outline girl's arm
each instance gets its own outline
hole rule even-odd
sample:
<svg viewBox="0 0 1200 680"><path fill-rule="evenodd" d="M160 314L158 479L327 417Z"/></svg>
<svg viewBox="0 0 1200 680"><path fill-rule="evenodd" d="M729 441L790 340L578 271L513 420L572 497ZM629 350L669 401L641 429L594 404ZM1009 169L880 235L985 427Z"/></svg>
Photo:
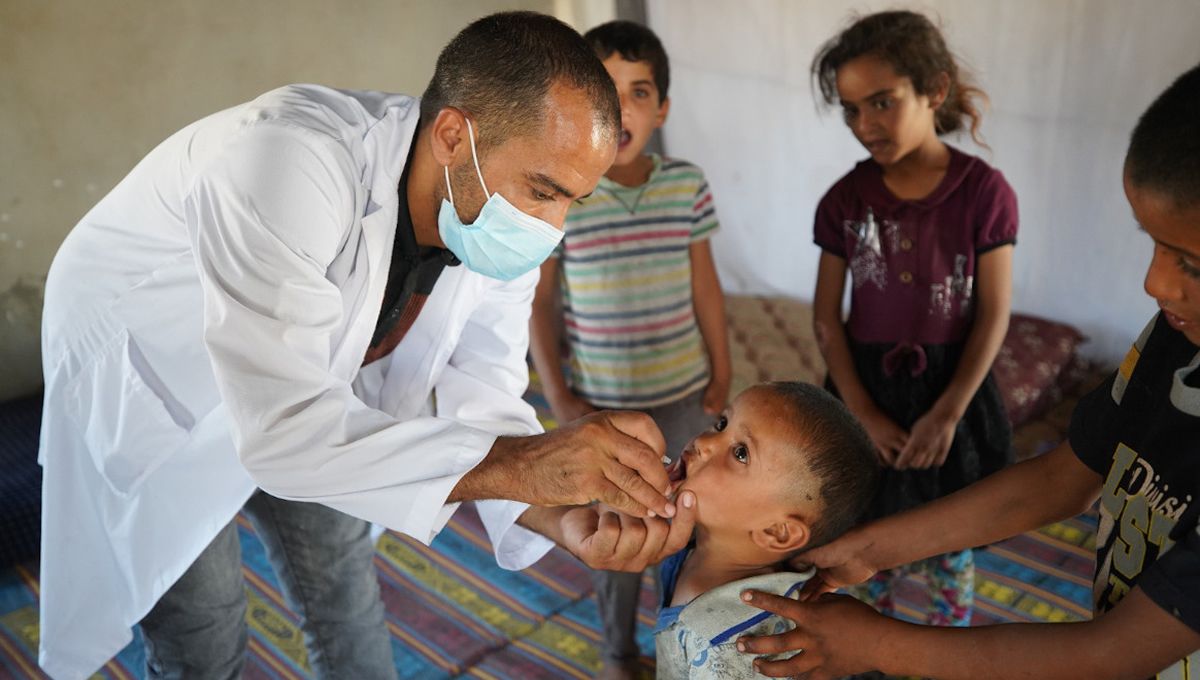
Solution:
<svg viewBox="0 0 1200 680"><path fill-rule="evenodd" d="M703 398L704 409L709 414L715 416L723 410L728 400L732 372L723 295L711 252L709 239L692 242L690 247L691 285L694 310L701 335L707 350L711 376Z"/></svg>
<svg viewBox="0 0 1200 680"><path fill-rule="evenodd" d="M1013 245L1004 245L982 254L978 259L975 284L976 296L974 321L958 366L950 383L928 412L914 426L908 443L897 459L896 468L926 468L944 463L952 442L955 427L990 370L1007 332L1011 308L1012 266Z"/></svg>
<svg viewBox="0 0 1200 680"><path fill-rule="evenodd" d="M846 260L823 250L820 258L813 307L814 333L831 379L849 410L862 422L876 446L883 463L891 466L898 452L904 448L909 435L878 409L862 384L856 371L843 324L842 305L847 268Z"/></svg>
<svg viewBox="0 0 1200 680"><path fill-rule="evenodd" d="M562 425L595 410L593 406L577 396L567 385L560 363L561 332L558 308L559 260L552 256L541 265L540 278L535 291L530 320L530 352L534 365L542 384L544 394L556 419Z"/></svg>

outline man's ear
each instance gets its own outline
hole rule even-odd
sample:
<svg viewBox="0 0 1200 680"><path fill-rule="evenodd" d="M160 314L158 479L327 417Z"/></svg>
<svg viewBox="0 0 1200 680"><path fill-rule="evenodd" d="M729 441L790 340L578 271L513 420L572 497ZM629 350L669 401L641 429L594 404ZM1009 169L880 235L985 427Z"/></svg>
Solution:
<svg viewBox="0 0 1200 680"><path fill-rule="evenodd" d="M801 518L795 515L789 515L763 528L752 532L752 538L759 547L772 552L785 553L791 553L799 550L809 543L811 536L811 530L809 524Z"/></svg>
<svg viewBox="0 0 1200 680"><path fill-rule="evenodd" d="M465 113L453 107L445 107L440 110L430 126L430 140L433 157L439 167L453 166L462 153L470 153Z"/></svg>
<svg viewBox="0 0 1200 680"><path fill-rule="evenodd" d="M671 101L669 97L665 97L661 103L656 117L655 124L656 129L662 126L666 122L670 107Z"/></svg>

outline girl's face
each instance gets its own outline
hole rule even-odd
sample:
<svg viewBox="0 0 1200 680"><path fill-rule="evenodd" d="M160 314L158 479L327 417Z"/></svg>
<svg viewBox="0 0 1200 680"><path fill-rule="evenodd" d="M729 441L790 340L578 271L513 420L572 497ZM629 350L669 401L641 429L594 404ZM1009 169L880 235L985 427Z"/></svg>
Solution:
<svg viewBox="0 0 1200 680"><path fill-rule="evenodd" d="M910 78L898 75L889 63L873 55L867 54L851 60L837 70L836 83L846 124L876 162L885 167L895 164L923 145L937 139L934 112L945 97L944 91L923 95L917 94Z"/></svg>
<svg viewBox="0 0 1200 680"><path fill-rule="evenodd" d="M1154 240L1154 250L1144 283L1145 292L1155 299L1171 326L1182 333L1194 344L1200 346L1200 204L1181 210L1167 197L1153 190L1132 185L1126 175L1124 185L1125 191L1139 225Z"/></svg>

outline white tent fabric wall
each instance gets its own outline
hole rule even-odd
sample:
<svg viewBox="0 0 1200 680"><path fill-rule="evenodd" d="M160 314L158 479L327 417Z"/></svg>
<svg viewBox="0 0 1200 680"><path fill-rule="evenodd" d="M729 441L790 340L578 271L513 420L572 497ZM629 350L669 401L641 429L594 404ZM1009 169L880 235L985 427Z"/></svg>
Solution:
<svg viewBox="0 0 1200 680"><path fill-rule="evenodd" d="M1195 0L1031 0L1007 1L945 0L907 6L939 18L948 42L992 99L981 129L991 152L960 137L950 141L1001 169L1019 195L1021 223L1014 268L1014 309L1072 323L1093 339L1083 351L1092 358L1118 360L1157 307L1141 289L1152 246L1138 231L1121 189L1121 167L1128 136L1138 115L1173 78L1200 60L1200 3ZM818 110L807 69L817 49L855 14L898 7L894 2L846 2L834 0L649 0L648 21L663 40L672 61L671 113L663 134L667 153L698 162L710 178L723 227L713 245L725 289L735 293L776 294L811 299L819 251L811 242L814 207L827 188L866 154L842 124L838 110Z"/></svg>

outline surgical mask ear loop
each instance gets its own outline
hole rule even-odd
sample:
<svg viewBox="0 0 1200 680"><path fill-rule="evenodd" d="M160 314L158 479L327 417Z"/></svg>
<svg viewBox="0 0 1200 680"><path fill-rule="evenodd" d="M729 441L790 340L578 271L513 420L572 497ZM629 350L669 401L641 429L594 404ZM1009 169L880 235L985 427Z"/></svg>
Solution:
<svg viewBox="0 0 1200 680"><path fill-rule="evenodd" d="M474 164L482 187L487 197L491 196L484 180L478 158L473 132L473 128L469 119L464 116L468 128L469 138ZM443 166L444 171L445 181L447 186L450 204L454 205L453 193L448 171L448 166Z"/></svg>
<svg viewBox="0 0 1200 680"><path fill-rule="evenodd" d="M468 129L470 142L474 164L482 187L486 196L490 198L491 194L487 187L482 174L476 150L475 142L472 125L470 119L463 117L466 121Z"/></svg>

